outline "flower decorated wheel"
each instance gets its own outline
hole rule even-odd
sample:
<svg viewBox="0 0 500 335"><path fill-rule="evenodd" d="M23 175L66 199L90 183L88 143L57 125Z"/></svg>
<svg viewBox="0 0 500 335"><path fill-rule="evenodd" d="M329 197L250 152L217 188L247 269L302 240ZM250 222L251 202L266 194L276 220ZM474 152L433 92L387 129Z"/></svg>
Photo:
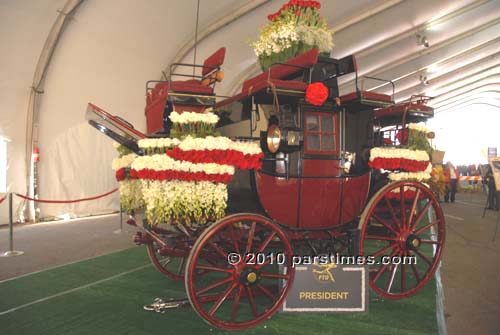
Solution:
<svg viewBox="0 0 500 335"><path fill-rule="evenodd" d="M359 223L360 235L360 256L372 256L369 265L369 283L372 289L384 298L397 299L408 297L415 294L427 284L435 272L441 259L445 236L445 224L443 212L432 191L424 184L412 181L401 181L386 185L377 192L369 202L363 212Z"/></svg>
<svg viewBox="0 0 500 335"><path fill-rule="evenodd" d="M190 303L198 314L211 325L228 330L240 330L254 326L268 319L282 304L293 282L294 272L291 266L292 247L288 238L280 227L263 216L252 214L237 214L225 218L207 228L199 237L193 247L186 264L185 286ZM200 270L206 270L204 276L195 275Z"/></svg>

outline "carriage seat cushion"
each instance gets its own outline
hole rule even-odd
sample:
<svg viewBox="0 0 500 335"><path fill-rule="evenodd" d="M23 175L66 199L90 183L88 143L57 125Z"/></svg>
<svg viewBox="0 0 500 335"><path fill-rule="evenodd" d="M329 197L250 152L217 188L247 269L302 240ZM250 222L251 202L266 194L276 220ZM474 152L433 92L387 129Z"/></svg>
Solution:
<svg viewBox="0 0 500 335"><path fill-rule="evenodd" d="M304 70L301 68L282 64L278 64L273 66L268 70L244 82L242 89L242 93L248 95L256 91L258 86L262 88L262 83L267 83L268 78L273 79L282 79L298 73ZM287 61L285 64L300 66L304 68L308 68L316 64L318 59L318 48L314 48ZM295 86L299 84L291 84Z"/></svg>
<svg viewBox="0 0 500 335"><path fill-rule="evenodd" d="M209 86L203 85L202 86L201 81L197 80L193 79L195 80L179 81L173 81L171 84L171 88L170 86L171 91L178 92L194 93L201 94L213 94L213 88Z"/></svg>
<svg viewBox="0 0 500 335"><path fill-rule="evenodd" d="M269 82L267 78L257 82L256 82L254 86L249 87L247 94L247 96L273 86L277 89L283 89L294 90L305 91L308 84L302 81L290 80L270 79Z"/></svg>
<svg viewBox="0 0 500 335"><path fill-rule="evenodd" d="M359 92L354 92L344 95L340 97L341 103L346 103L360 99L376 100L377 101L390 102L392 101L391 96L385 94L381 94L373 92L365 91L357 91Z"/></svg>
<svg viewBox="0 0 500 335"><path fill-rule="evenodd" d="M421 113L425 115L430 115L428 116L432 118L434 109L431 107L423 104L415 103L410 104L406 103L404 104L400 104L384 108L381 108L374 111L374 118L381 118L395 116L399 116L403 114L407 107L408 113L417 112Z"/></svg>

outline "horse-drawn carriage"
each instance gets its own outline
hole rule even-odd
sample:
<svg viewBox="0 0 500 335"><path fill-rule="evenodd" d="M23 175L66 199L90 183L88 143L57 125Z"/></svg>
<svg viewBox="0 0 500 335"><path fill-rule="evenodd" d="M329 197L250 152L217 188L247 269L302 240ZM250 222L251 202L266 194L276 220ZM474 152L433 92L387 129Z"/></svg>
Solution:
<svg viewBox="0 0 500 335"><path fill-rule="evenodd" d="M429 154L414 145L426 134L415 124L433 116L433 110L425 104L426 98L421 97L402 104L394 104L392 96L359 90L355 56L349 56L339 60L319 55L315 48L282 64L277 64L243 84L241 93L218 102L211 85L221 78L220 70L225 54L221 49L204 63L201 76L184 82L171 80L147 85L147 126L149 135L141 134L125 121L89 104L88 115L91 124L140 156L147 154L147 147L139 145L143 139L167 137L175 128L171 116L174 111L203 113L210 106L219 116L218 123L232 123L236 115L250 125L249 132L242 132L239 139L260 144L259 165L252 164L251 184L258 197L259 213L237 213L223 217L205 216L203 224L188 224L192 217L159 222L151 216L142 222L133 218L128 222L142 229L134 238L137 243L146 245L152 261L159 271L174 280L184 280L188 298L195 311L210 324L221 328L233 330L251 327L267 319L280 308L293 282L292 255L334 254L372 257L375 261L369 264L369 282L372 289L384 298L397 299L414 295L431 279L441 258L445 234L443 213L432 191L422 182L430 171ZM338 77L355 76L356 92L339 97ZM383 257L398 258L414 255L417 264L379 262ZM159 153L172 155L171 146L182 146L183 137L177 141L171 140ZM266 128L255 137L257 119L266 115Z"/></svg>

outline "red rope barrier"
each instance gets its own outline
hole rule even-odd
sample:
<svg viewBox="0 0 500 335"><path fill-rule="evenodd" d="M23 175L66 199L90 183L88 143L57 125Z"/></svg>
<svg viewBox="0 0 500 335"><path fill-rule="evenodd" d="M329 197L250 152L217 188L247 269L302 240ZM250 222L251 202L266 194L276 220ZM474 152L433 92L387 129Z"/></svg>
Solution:
<svg viewBox="0 0 500 335"><path fill-rule="evenodd" d="M115 192L119 189L115 188L113 190L103 194L97 196L79 199L71 200L48 200L36 199L23 195L16 193L14 194L17 196L24 199L41 203L73 203L87 201L93 200L97 199L102 198Z"/></svg>
<svg viewBox="0 0 500 335"><path fill-rule="evenodd" d="M8 197L6 196L2 198L0 198L0 204Z"/></svg>

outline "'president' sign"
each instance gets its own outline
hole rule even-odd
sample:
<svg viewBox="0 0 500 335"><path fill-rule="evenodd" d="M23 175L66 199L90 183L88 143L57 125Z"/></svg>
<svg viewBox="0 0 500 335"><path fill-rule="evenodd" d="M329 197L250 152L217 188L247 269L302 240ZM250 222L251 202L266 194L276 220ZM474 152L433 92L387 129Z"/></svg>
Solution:
<svg viewBox="0 0 500 335"><path fill-rule="evenodd" d="M345 312L363 312L367 311L368 296L367 291L367 275L366 268L362 266L352 265L345 265L331 263L323 265L317 264L295 266L295 277L293 285L287 296L282 308L282 312L330 312L334 313Z"/></svg>

